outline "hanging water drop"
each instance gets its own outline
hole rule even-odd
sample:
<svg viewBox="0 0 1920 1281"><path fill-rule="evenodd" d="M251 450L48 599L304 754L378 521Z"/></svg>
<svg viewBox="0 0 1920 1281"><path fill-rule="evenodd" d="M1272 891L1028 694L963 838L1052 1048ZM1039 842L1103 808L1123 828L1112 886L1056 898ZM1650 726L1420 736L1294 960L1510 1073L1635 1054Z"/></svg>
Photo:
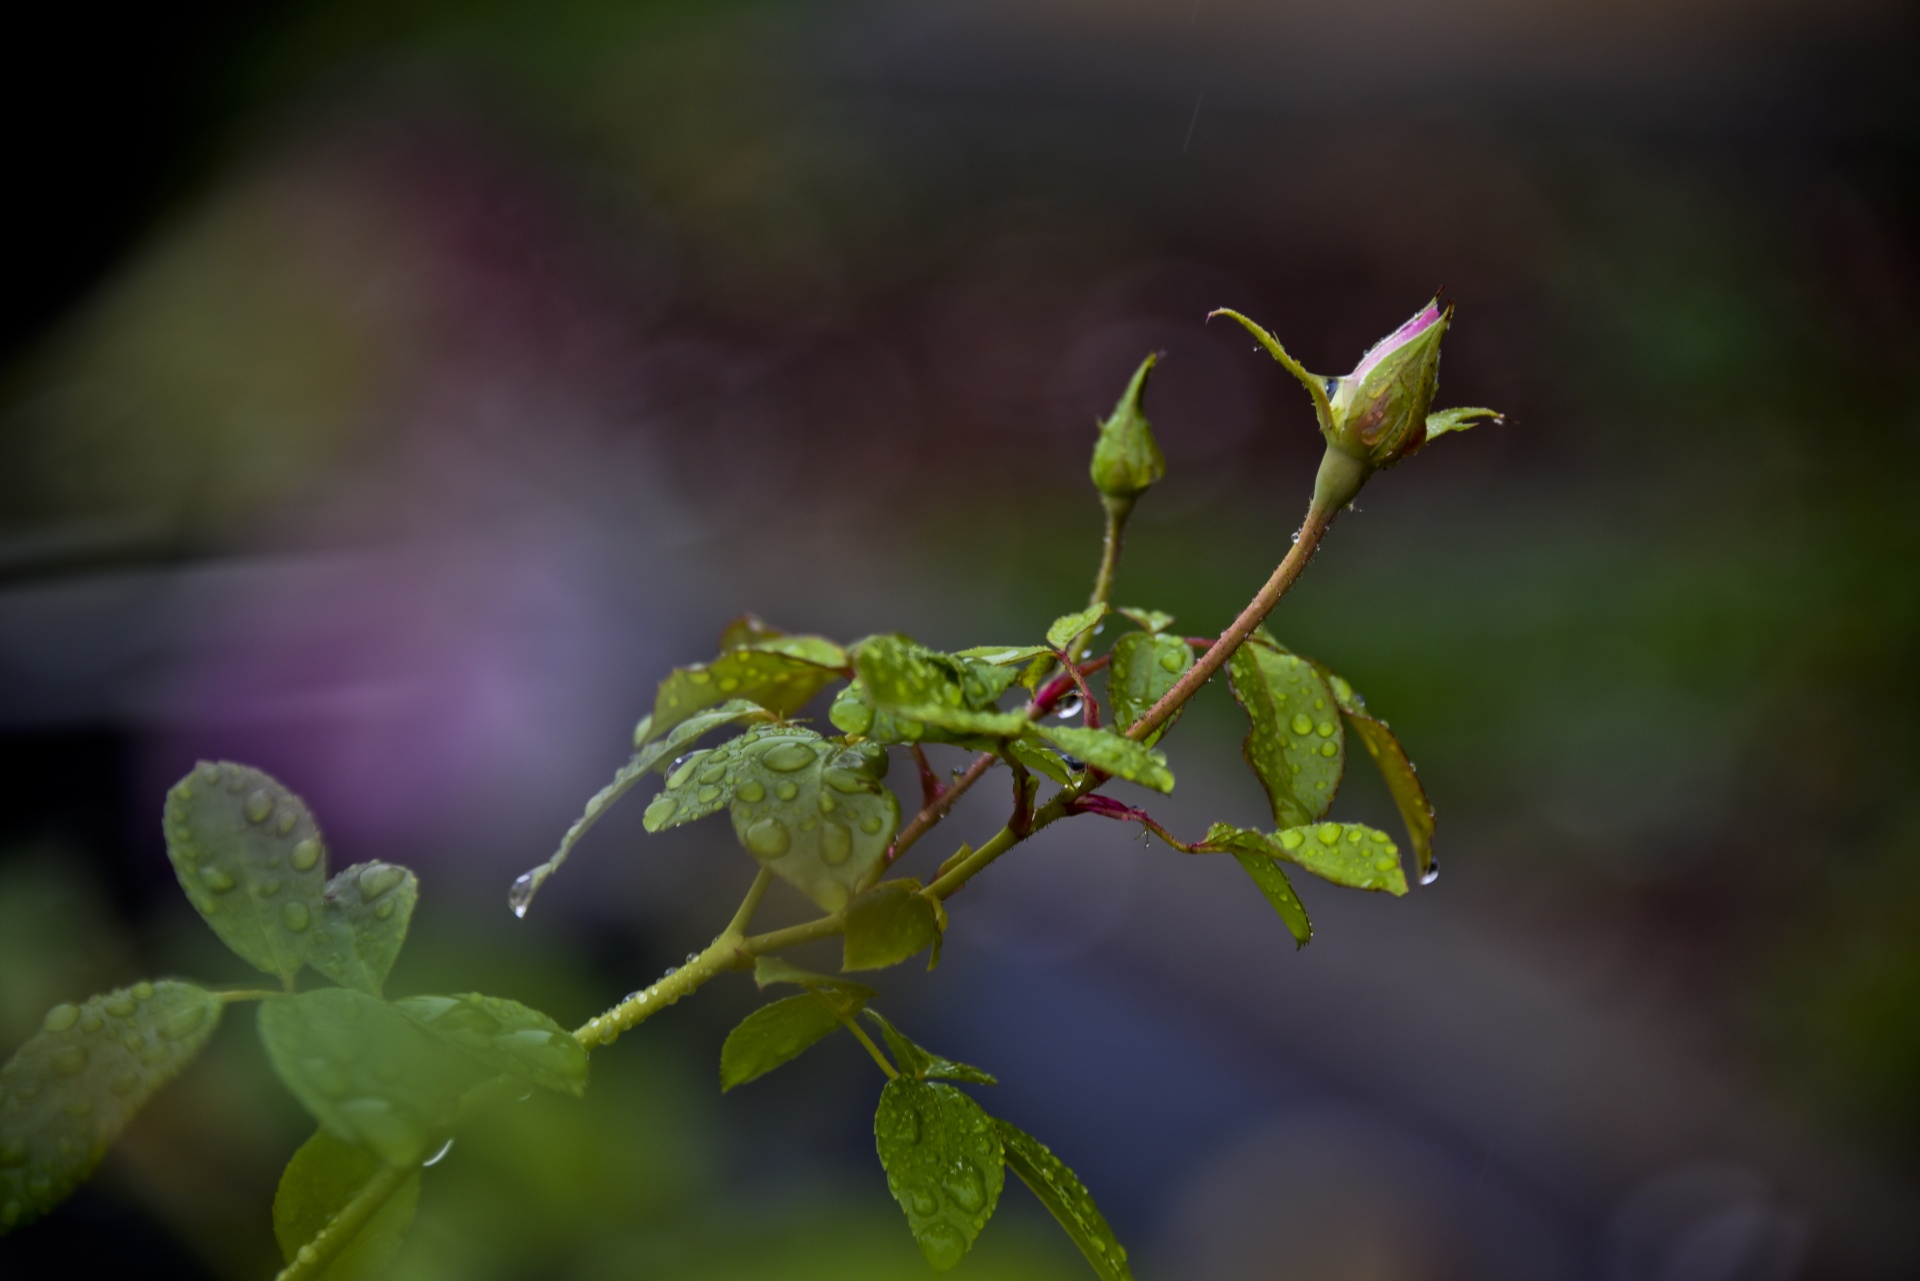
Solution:
<svg viewBox="0 0 1920 1281"><path fill-rule="evenodd" d="M443 1143L437 1151L421 1163L423 1168L434 1166L446 1157L454 1145L454 1140L450 1138Z"/></svg>
<svg viewBox="0 0 1920 1281"><path fill-rule="evenodd" d="M516 918L524 918L535 893L538 883L534 872L530 871L517 877L509 890L509 903L510 909Z"/></svg>
<svg viewBox="0 0 1920 1281"><path fill-rule="evenodd" d="M1063 721L1070 720L1081 715L1083 710L1083 701L1076 691L1064 697L1056 707L1056 716Z"/></svg>
<svg viewBox="0 0 1920 1281"><path fill-rule="evenodd" d="M1426 870L1420 874L1419 883L1424 886L1435 883L1439 876L1440 870L1438 860L1430 858Z"/></svg>

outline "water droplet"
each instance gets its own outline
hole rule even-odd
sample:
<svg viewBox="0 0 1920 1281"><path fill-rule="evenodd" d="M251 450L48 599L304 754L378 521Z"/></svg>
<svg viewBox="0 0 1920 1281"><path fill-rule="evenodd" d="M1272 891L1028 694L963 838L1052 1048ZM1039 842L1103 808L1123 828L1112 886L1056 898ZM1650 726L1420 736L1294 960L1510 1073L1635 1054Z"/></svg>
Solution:
<svg viewBox="0 0 1920 1281"><path fill-rule="evenodd" d="M283 925L289 930L297 933L305 930L310 922L310 913L306 904L298 901L291 901L283 905L281 916Z"/></svg>
<svg viewBox="0 0 1920 1281"><path fill-rule="evenodd" d="M878 815L868 815L860 820L861 831L869 835L876 835L882 830L884 823Z"/></svg>
<svg viewBox="0 0 1920 1281"><path fill-rule="evenodd" d="M79 1074L84 1069L87 1059L87 1050L84 1046L70 1045L56 1050L48 1059L54 1071L60 1075L71 1076Z"/></svg>
<svg viewBox="0 0 1920 1281"><path fill-rule="evenodd" d="M1330 740L1321 744L1320 749L1320 754L1324 757L1332 758L1338 754L1338 746Z"/></svg>
<svg viewBox="0 0 1920 1281"><path fill-rule="evenodd" d="M790 845L790 834L784 823L774 818L763 818L749 827L744 834L744 841L750 853L761 859L774 859L786 853Z"/></svg>
<svg viewBox="0 0 1920 1281"><path fill-rule="evenodd" d="M318 838L309 837L297 842L289 853L288 860L293 869L300 872L305 872L314 868L320 860L322 848Z"/></svg>
<svg viewBox="0 0 1920 1281"><path fill-rule="evenodd" d="M104 1027L104 1020L100 1014L90 1009L84 1009L79 1026L83 1033L91 1034L99 1032Z"/></svg>
<svg viewBox="0 0 1920 1281"><path fill-rule="evenodd" d="M232 876L219 867L202 868L200 879L207 888L217 893L224 893L234 888L236 882Z"/></svg>
<svg viewBox="0 0 1920 1281"><path fill-rule="evenodd" d="M206 1005L197 1002L172 1013L163 1020L159 1029L161 1036L171 1041L191 1035L201 1027L206 1018Z"/></svg>
<svg viewBox="0 0 1920 1281"><path fill-rule="evenodd" d="M923 1189L915 1188L907 1190L907 1199L910 1207L917 1216L923 1218L931 1217L938 1211L938 1201L933 1195Z"/></svg>
<svg viewBox="0 0 1920 1281"><path fill-rule="evenodd" d="M692 683L702 685L709 684L712 678L708 671L700 670L691 670L687 673Z"/></svg>
<svg viewBox="0 0 1920 1281"><path fill-rule="evenodd" d="M727 765L723 762L710 765L700 771L698 775L698 781L703 784L717 784L726 778L728 772Z"/></svg>
<svg viewBox="0 0 1920 1281"><path fill-rule="evenodd" d="M263 897L270 897L276 894L282 886L279 878L269 876L262 881L258 888L258 893Z"/></svg>
<svg viewBox="0 0 1920 1281"><path fill-rule="evenodd" d="M1331 720L1320 722L1316 729L1317 734L1323 738L1329 737L1334 733L1336 726Z"/></svg>
<svg viewBox="0 0 1920 1281"><path fill-rule="evenodd" d="M816 761L816 754L809 746L795 742L779 743L760 756L760 762L765 768L778 772L792 772L806 767Z"/></svg>
<svg viewBox="0 0 1920 1281"><path fill-rule="evenodd" d="M422 1168L436 1165L447 1156L454 1146L454 1140L448 1138L432 1155L422 1162Z"/></svg>
<svg viewBox="0 0 1920 1281"><path fill-rule="evenodd" d="M376 863L363 869L356 879L363 902L370 902L398 886L406 879L406 870L396 865Z"/></svg>
<svg viewBox="0 0 1920 1281"><path fill-rule="evenodd" d="M1279 840L1283 847L1289 850L1294 850L1300 847L1304 839L1302 832L1297 829L1288 829L1279 833Z"/></svg>
<svg viewBox="0 0 1920 1281"><path fill-rule="evenodd" d="M1364 833L1359 827L1348 829L1347 836L1348 843L1357 844L1362 842L1364 838Z"/></svg>
<svg viewBox="0 0 1920 1281"><path fill-rule="evenodd" d="M134 1014L138 1007L137 1002L131 992L124 991L114 993L105 998L101 1006L107 1013L117 1018L126 1018Z"/></svg>
<svg viewBox="0 0 1920 1281"><path fill-rule="evenodd" d="M383 921L389 919L394 913L394 904L391 900L378 903L373 910L376 918Z"/></svg>
<svg viewBox="0 0 1920 1281"><path fill-rule="evenodd" d="M1184 665L1184 657L1183 652L1169 649L1159 657L1159 665L1168 672L1172 673L1181 671Z"/></svg>
<svg viewBox="0 0 1920 1281"><path fill-rule="evenodd" d="M783 781L776 786L775 791L776 797L782 801L791 801L797 796L798 788L796 784L790 781Z"/></svg>
<svg viewBox="0 0 1920 1281"><path fill-rule="evenodd" d="M1342 826L1337 823L1329 822L1319 825L1316 834L1320 842L1324 845L1331 846L1337 843L1342 833Z"/></svg>
<svg viewBox="0 0 1920 1281"><path fill-rule="evenodd" d="M274 799L263 789L257 789L248 795L244 803L244 813L249 822L256 824L263 823L271 813L274 807Z"/></svg>
<svg viewBox="0 0 1920 1281"><path fill-rule="evenodd" d="M44 1019L43 1026L48 1032L62 1032L72 1027L79 1021L79 1008L71 1003L60 1003L49 1010Z"/></svg>
<svg viewBox="0 0 1920 1281"><path fill-rule="evenodd" d="M676 785L677 780L684 777L682 772L700 753L695 752L682 754L674 759L667 768L666 773L667 782L669 786Z"/></svg>
<svg viewBox="0 0 1920 1281"><path fill-rule="evenodd" d="M722 692L731 693L739 688L740 682L736 677L728 676L720 679L717 686Z"/></svg>
<svg viewBox="0 0 1920 1281"><path fill-rule="evenodd" d="M135 984L131 992L136 1001L143 1002L151 998L155 993L154 985L146 980Z"/></svg>
<svg viewBox="0 0 1920 1281"><path fill-rule="evenodd" d="M857 773L849 769L836 767L826 770L823 774L823 780L831 788L845 794L855 794L861 792L867 785L867 780Z"/></svg>
<svg viewBox="0 0 1920 1281"><path fill-rule="evenodd" d="M298 820L298 813L290 807L281 807L278 812L275 825L279 835L283 837L291 833Z"/></svg>
<svg viewBox="0 0 1920 1281"><path fill-rule="evenodd" d="M1440 871L1438 860L1430 858L1427 869L1419 877L1419 883L1424 886L1434 884L1439 877Z"/></svg>
<svg viewBox="0 0 1920 1281"><path fill-rule="evenodd" d="M662 793L651 802L643 814L643 826L650 831L658 830L667 825L674 816L678 808L677 802L670 794Z"/></svg>
<svg viewBox="0 0 1920 1281"><path fill-rule="evenodd" d="M964 1167L947 1183L947 1191L963 1211L969 1214L978 1214L985 1206L985 1188L979 1172L969 1167Z"/></svg>
<svg viewBox="0 0 1920 1281"><path fill-rule="evenodd" d="M1056 716L1063 721L1070 720L1081 715L1083 711L1083 701L1077 692L1066 695L1056 707Z"/></svg>
<svg viewBox="0 0 1920 1281"><path fill-rule="evenodd" d="M217 784L221 776L220 768L217 764L209 762L201 762L196 769L196 774L200 781L210 784Z"/></svg>
<svg viewBox="0 0 1920 1281"><path fill-rule="evenodd" d="M765 788L758 780L749 780L736 789L736 798L749 803L756 803L765 798Z"/></svg>
<svg viewBox="0 0 1920 1281"><path fill-rule="evenodd" d="M837 866L847 861L852 851L852 833L843 823L829 820L822 825L820 840L822 858L828 865Z"/></svg>
<svg viewBox="0 0 1920 1281"><path fill-rule="evenodd" d="M695 794L696 802L700 804L709 804L720 798L721 790L718 786L707 785L699 788Z"/></svg>
<svg viewBox="0 0 1920 1281"><path fill-rule="evenodd" d="M515 918L524 918L537 889L535 873L530 871L517 877L510 887L509 896L509 906Z"/></svg>
<svg viewBox="0 0 1920 1281"><path fill-rule="evenodd" d="M1302 713L1296 713L1292 719L1291 728L1296 735L1308 735L1313 729L1313 723L1310 717Z"/></svg>

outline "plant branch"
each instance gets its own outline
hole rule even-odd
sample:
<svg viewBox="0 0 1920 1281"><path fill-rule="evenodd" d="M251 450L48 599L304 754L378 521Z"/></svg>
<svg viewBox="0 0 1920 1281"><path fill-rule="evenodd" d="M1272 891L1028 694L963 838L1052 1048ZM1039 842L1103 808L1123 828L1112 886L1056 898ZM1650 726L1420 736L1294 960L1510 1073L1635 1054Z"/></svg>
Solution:
<svg viewBox="0 0 1920 1281"><path fill-rule="evenodd" d="M277 1274L276 1281L309 1281L325 1272L338 1254L380 1209L401 1185L420 1169L419 1162L402 1166L382 1166L315 1236L299 1247L293 1259Z"/></svg>
<svg viewBox="0 0 1920 1281"><path fill-rule="evenodd" d="M899 1072L886 1058L871 1039L858 1024L854 1018L836 1009L835 1014L844 1027L857 1039L889 1079L893 1079L899 1077Z"/></svg>
<svg viewBox="0 0 1920 1281"><path fill-rule="evenodd" d="M722 934L722 938L730 936L738 938L744 935L774 878L773 870L763 866L759 870L744 899L734 916Z"/></svg>

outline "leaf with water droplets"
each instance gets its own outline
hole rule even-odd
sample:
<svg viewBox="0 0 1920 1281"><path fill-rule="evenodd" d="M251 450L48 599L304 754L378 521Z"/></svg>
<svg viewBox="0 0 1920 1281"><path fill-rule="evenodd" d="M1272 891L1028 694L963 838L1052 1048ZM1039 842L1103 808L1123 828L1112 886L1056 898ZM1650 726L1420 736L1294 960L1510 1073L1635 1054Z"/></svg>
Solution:
<svg viewBox="0 0 1920 1281"><path fill-rule="evenodd" d="M956 659L975 661L995 666L1012 666L1026 663L1037 657L1052 654L1051 647L1043 645L1011 646L989 646L973 647L955 652L950 656Z"/></svg>
<svg viewBox="0 0 1920 1281"><path fill-rule="evenodd" d="M1107 682L1109 699L1117 727L1123 730L1131 726L1166 693L1193 664L1193 652L1182 638L1132 631L1119 638L1113 646ZM1147 739L1148 744L1153 743L1171 727L1171 720Z"/></svg>
<svg viewBox="0 0 1920 1281"><path fill-rule="evenodd" d="M987 1085L998 1085L997 1078L981 1069L934 1054L907 1037L876 1010L870 1008L864 1011L866 1017L879 1027L900 1071L905 1075L917 1079L945 1078Z"/></svg>
<svg viewBox="0 0 1920 1281"><path fill-rule="evenodd" d="M1306 911L1282 869L1278 866L1270 838L1259 832L1222 823L1214 823L1201 844L1205 848L1221 850L1232 854L1274 908L1296 940L1297 946L1303 947L1312 938L1312 927Z"/></svg>
<svg viewBox="0 0 1920 1281"><path fill-rule="evenodd" d="M481 1068L537 1086L576 1097L584 1095L588 1078L588 1051L576 1038L545 1014L509 999L469 993L452 996L412 996L393 1001L393 1008L427 1032L459 1050Z"/></svg>
<svg viewBox="0 0 1920 1281"><path fill-rule="evenodd" d="M189 900L229 948L262 971L290 981L306 961L315 937L311 927L321 910L321 896L327 873L324 845L310 812L301 800L263 772L237 764L203 762L167 794L163 824L170 859Z"/></svg>
<svg viewBox="0 0 1920 1281"><path fill-rule="evenodd" d="M1061 727L1040 723L1037 727L1040 734L1072 756L1110 775L1165 793L1173 791L1175 780L1167 765L1164 753L1128 738L1114 730Z"/></svg>
<svg viewBox="0 0 1920 1281"><path fill-rule="evenodd" d="M830 666L785 653L755 648L729 650L710 662L676 669L659 685L649 731L654 738L663 735L698 712L733 699L746 699L783 718L796 712L828 684L844 675L844 666Z"/></svg>
<svg viewBox="0 0 1920 1281"><path fill-rule="evenodd" d="M405 1165L421 1159L454 1119L460 1094L491 1075L463 1052L418 1027L415 1022L385 1002L350 988L325 988L293 995L273 996L262 1002L257 1025L271 1065L300 1103L337 1138L371 1147L389 1165Z"/></svg>
<svg viewBox="0 0 1920 1281"><path fill-rule="evenodd" d="M410 868L376 861L352 865L329 880L323 892L309 964L326 978L377 997L402 948L417 901L419 883Z"/></svg>
<svg viewBox="0 0 1920 1281"><path fill-rule="evenodd" d="M539 888L567 859L575 846L605 813L650 770L713 730L729 724L772 719L772 714L754 702L736 698L710 710L690 716L659 737L651 737L651 715L642 723L648 734L635 733L640 748L607 786L590 798L581 817L570 826L552 857L516 880L511 902L517 915L523 916ZM716 812L718 804L704 812Z"/></svg>
<svg viewBox="0 0 1920 1281"><path fill-rule="evenodd" d="M66 1197L92 1172L105 1150L153 1093L191 1062L218 1025L222 1008L218 995L188 983L168 980L142 983L50 1010L39 1029L0 1070L0 1235L41 1217Z"/></svg>
<svg viewBox="0 0 1920 1281"><path fill-rule="evenodd" d="M296 1151L283 1172L273 1204L273 1227L285 1261L294 1264L302 1247L316 1238L385 1166L380 1157L369 1148L343 1141L321 1128ZM310 1274L314 1281L377 1281L398 1251L417 1209L421 1177L415 1169L339 1247L321 1271Z"/></svg>
<svg viewBox="0 0 1920 1281"><path fill-rule="evenodd" d="M1150 634L1156 634L1166 631L1175 620L1175 616L1167 612L1137 607L1120 607L1115 612L1133 622L1144 631Z"/></svg>
<svg viewBox="0 0 1920 1281"><path fill-rule="evenodd" d="M1334 693L1338 705L1366 747L1383 778L1406 827L1415 856L1417 870L1423 884L1431 880L1436 815L1407 752L1385 721L1367 711L1364 699L1345 680L1321 667L1320 671Z"/></svg>
<svg viewBox="0 0 1920 1281"><path fill-rule="evenodd" d="M889 1081L883 1089L875 1118L876 1147L889 1184L928 1263L937 1270L951 1269L966 1254L996 1207L1004 1182L1004 1153L1000 1132L976 1102L952 1086L901 1077Z"/></svg>
<svg viewBox="0 0 1920 1281"><path fill-rule="evenodd" d="M1073 773L1058 753L1041 744L1024 739L1012 739L1005 742L1003 754L1012 758L1026 768L1043 775L1062 785L1069 783Z"/></svg>
<svg viewBox="0 0 1920 1281"><path fill-rule="evenodd" d="M815 635L793 635L770 625L751 612L732 619L723 630L720 639L720 647L723 652L745 649L784 654L825 666L844 670L848 664L848 656L844 647L826 638Z"/></svg>
<svg viewBox="0 0 1920 1281"><path fill-rule="evenodd" d="M931 945L940 935L939 913L932 900L920 892L921 883L911 878L879 883L854 898L846 907L842 968L846 971L881 969L900 963Z"/></svg>
<svg viewBox="0 0 1920 1281"><path fill-rule="evenodd" d="M1297 826L1321 817L1330 808L1344 771L1345 745L1340 716L1330 689L1310 662L1284 650L1262 632L1232 656L1228 666L1231 690L1248 714L1250 727L1242 752L1268 794L1275 821L1282 826Z"/></svg>
<svg viewBox="0 0 1920 1281"><path fill-rule="evenodd" d="M723 1044L720 1060L720 1073L723 1092L753 1080L790 1061L841 1026L841 1013L851 1015L863 1005L866 997L843 991L837 994L825 989L813 988L806 992L772 1002L752 1012L730 1032Z"/></svg>
<svg viewBox="0 0 1920 1281"><path fill-rule="evenodd" d="M1002 1141L1006 1166L1014 1171L1062 1226L1102 1281L1132 1281L1125 1253L1091 1196L1076 1175L1037 1139L1002 1119L992 1120Z"/></svg>
<svg viewBox="0 0 1920 1281"><path fill-rule="evenodd" d="M898 798L882 783L887 764L886 752L874 744L844 746L797 727L781 726L753 732L729 743L730 811L737 838L748 852L827 911L838 910L882 868L886 849L899 825Z"/></svg>
<svg viewBox="0 0 1920 1281"><path fill-rule="evenodd" d="M1090 605L1084 609L1059 617L1047 629L1046 640L1054 650L1064 650L1077 638L1100 622L1110 611L1109 605L1103 601Z"/></svg>
<svg viewBox="0 0 1920 1281"><path fill-rule="evenodd" d="M1404 895L1408 889L1397 846L1386 833L1360 824L1324 822L1282 829L1267 839L1275 857L1290 861L1324 879L1347 887Z"/></svg>

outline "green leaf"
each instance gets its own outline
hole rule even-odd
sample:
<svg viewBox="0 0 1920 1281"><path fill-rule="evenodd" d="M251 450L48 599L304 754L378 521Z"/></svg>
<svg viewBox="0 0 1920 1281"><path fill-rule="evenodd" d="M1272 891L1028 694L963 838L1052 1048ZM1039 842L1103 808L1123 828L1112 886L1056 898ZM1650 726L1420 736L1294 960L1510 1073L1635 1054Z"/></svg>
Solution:
<svg viewBox="0 0 1920 1281"><path fill-rule="evenodd" d="M1504 415L1490 409L1476 407L1451 409L1430 414L1425 418L1425 434L1428 441L1442 434L1465 430L1482 421L1500 423L1505 421Z"/></svg>
<svg viewBox="0 0 1920 1281"><path fill-rule="evenodd" d="M579 1097L585 1093L588 1076L588 1051L572 1035L544 1013L508 999L471 993L454 996L415 996L393 1001L393 1008L491 1073L509 1076L552 1091Z"/></svg>
<svg viewBox="0 0 1920 1281"><path fill-rule="evenodd" d="M1042 1143L1014 1125L994 1117L993 1123L1002 1141L1006 1165L1028 1186L1077 1246L1102 1281L1132 1281L1125 1249L1121 1246L1091 1196L1077 1176Z"/></svg>
<svg viewBox="0 0 1920 1281"><path fill-rule="evenodd" d="M748 699L780 717L792 716L826 685L843 675L843 669L789 654L760 649L734 649L709 662L675 669L659 686L649 732L657 738L704 709L735 699Z"/></svg>
<svg viewBox="0 0 1920 1281"><path fill-rule="evenodd" d="M1332 692L1310 662L1283 650L1260 634L1234 654L1228 665L1232 692L1246 711L1251 725L1242 752L1268 794L1275 821L1282 826L1298 826L1323 816L1330 807L1344 770L1344 736Z"/></svg>
<svg viewBox="0 0 1920 1281"><path fill-rule="evenodd" d="M418 896L418 880L410 869L394 864L371 862L352 865L328 881L323 892L309 962L319 973L335 982L378 997L404 943Z"/></svg>
<svg viewBox="0 0 1920 1281"><path fill-rule="evenodd" d="M1312 938L1312 927L1305 909L1284 872L1279 866L1269 838L1261 833L1216 822L1211 827L1201 845L1230 852L1274 908L1296 940L1297 946L1303 947Z"/></svg>
<svg viewBox="0 0 1920 1281"><path fill-rule="evenodd" d="M997 1078L981 1069L934 1054L904 1035L876 1010L868 1008L863 1013L880 1028L899 1069L904 1075L917 1079L944 1078L986 1085L998 1085Z"/></svg>
<svg viewBox="0 0 1920 1281"><path fill-rule="evenodd" d="M1046 633L1047 642L1054 650L1064 650L1077 638L1100 622L1109 613L1110 607L1102 600L1076 612L1061 616L1050 625Z"/></svg>
<svg viewBox="0 0 1920 1281"><path fill-rule="evenodd" d="M904 879L879 883L853 899L846 907L842 969L848 971L879 969L898 964L931 945L941 932L936 905L922 893L918 880Z"/></svg>
<svg viewBox="0 0 1920 1281"><path fill-rule="evenodd" d="M339 1139L368 1146L390 1165L406 1165L421 1158L454 1118L460 1094L490 1075L463 1053L426 1032L392 1006L351 988L331 988L265 999L258 1017L260 1033L274 1070L307 1111Z"/></svg>
<svg viewBox="0 0 1920 1281"><path fill-rule="evenodd" d="M1041 744L1024 739L1010 739L1005 744L1005 753L1027 768L1063 785L1070 783L1073 773L1059 754Z"/></svg>
<svg viewBox="0 0 1920 1281"><path fill-rule="evenodd" d="M841 1015L856 1013L866 998L849 996L838 1000L821 990L816 989L769 1003L752 1012L728 1034L721 1051L720 1073L723 1092L756 1079L793 1059L841 1026Z"/></svg>
<svg viewBox="0 0 1920 1281"><path fill-rule="evenodd" d="M321 1128L295 1153L282 1175L273 1205L274 1232L286 1263L294 1263L302 1246L315 1239L383 1167L381 1159L370 1149L344 1142ZM412 1172L314 1277L314 1281L377 1281L396 1255L417 1208L421 1178L418 1170Z"/></svg>
<svg viewBox="0 0 1920 1281"><path fill-rule="evenodd" d="M1408 890L1397 847L1386 833L1360 824L1322 823L1279 830L1269 840L1275 856L1295 863L1327 881L1359 889L1385 891L1398 897Z"/></svg>
<svg viewBox="0 0 1920 1281"><path fill-rule="evenodd" d="M760 956L755 960L754 979L761 991L774 984L791 983L824 993L833 999L835 1006L851 1013L876 995L873 989L843 978L810 971L773 956Z"/></svg>
<svg viewBox="0 0 1920 1281"><path fill-rule="evenodd" d="M229 948L258 969L289 982L305 962L314 941L313 923L321 911L321 897L327 874L325 848L306 804L263 772L237 764L203 762L168 793L163 824L170 860L190 901Z"/></svg>
<svg viewBox="0 0 1920 1281"><path fill-rule="evenodd" d="M1193 651L1182 638L1141 632L1132 632L1119 637L1112 649L1107 685L1116 725L1123 730L1131 726L1166 693L1194 663ZM1155 741L1169 726L1163 726L1149 742Z"/></svg>
<svg viewBox="0 0 1920 1281"><path fill-rule="evenodd" d="M40 1028L0 1070L0 1236L42 1216L63 1200L91 1173L112 1141L155 1092L190 1063L216 1029L223 1009L218 995L184 981L145 982L94 997L81 1004L61 1003L48 1012Z"/></svg>
<svg viewBox="0 0 1920 1281"><path fill-rule="evenodd" d="M1144 631L1150 634L1158 634L1167 630L1175 620L1175 616L1167 612L1137 607L1119 607L1115 612L1133 622Z"/></svg>
<svg viewBox="0 0 1920 1281"><path fill-rule="evenodd" d="M901 818L897 799L881 780L887 763L885 751L867 743L846 748L806 730L785 726L753 731L729 743L722 777L713 762L691 762L682 768L701 784L693 799L700 802L712 787L729 796L735 834L748 852L827 911L838 911L879 869ZM656 806L675 795L671 785ZM682 780L681 793L692 784Z"/></svg>
<svg viewBox="0 0 1920 1281"><path fill-rule="evenodd" d="M929 1264L937 1270L950 1269L966 1254L996 1207L1004 1180L1004 1152L999 1131L978 1104L952 1086L899 1077L886 1083L875 1116L876 1146L889 1186Z"/></svg>
<svg viewBox="0 0 1920 1281"><path fill-rule="evenodd" d="M541 886L564 863L577 843L620 798L661 761L677 756L682 749L714 729L725 725L753 720L771 720L773 715L757 704L744 699L735 699L687 718L658 738L651 738L651 714L642 722L642 731L636 731L636 740L642 744L628 763L619 770L612 781L589 800L581 817L570 826L554 854L544 863L517 878L510 893L510 905L517 916L523 916Z"/></svg>
<svg viewBox="0 0 1920 1281"><path fill-rule="evenodd" d="M1023 646L979 646L955 652L952 657L956 659L975 661L995 666L1012 666L1026 663L1039 656L1051 655L1052 649L1044 644Z"/></svg>
<svg viewBox="0 0 1920 1281"><path fill-rule="evenodd" d="M989 738L1016 737L1028 730L1032 724L1024 712L977 711L968 709L931 706L909 706L892 709L894 715L910 723L915 722L948 731L950 736L983 736Z"/></svg>
<svg viewBox="0 0 1920 1281"><path fill-rule="evenodd" d="M1367 711L1364 700L1343 678L1319 668L1334 693L1338 706L1359 736L1383 778L1406 827L1414 851L1417 871L1424 884L1431 875L1436 817L1425 790L1403 746L1385 722Z"/></svg>
<svg viewBox="0 0 1920 1281"><path fill-rule="evenodd" d="M1173 791L1175 779L1167 767L1164 753L1129 739L1114 730L1062 727L1042 724L1037 727L1041 735L1073 756L1110 775L1165 793Z"/></svg>
<svg viewBox="0 0 1920 1281"><path fill-rule="evenodd" d="M766 623L749 612L740 616L730 622L721 634L720 647L723 652L745 649L776 653L844 671L848 665L848 652L837 643L816 635L791 635Z"/></svg>

